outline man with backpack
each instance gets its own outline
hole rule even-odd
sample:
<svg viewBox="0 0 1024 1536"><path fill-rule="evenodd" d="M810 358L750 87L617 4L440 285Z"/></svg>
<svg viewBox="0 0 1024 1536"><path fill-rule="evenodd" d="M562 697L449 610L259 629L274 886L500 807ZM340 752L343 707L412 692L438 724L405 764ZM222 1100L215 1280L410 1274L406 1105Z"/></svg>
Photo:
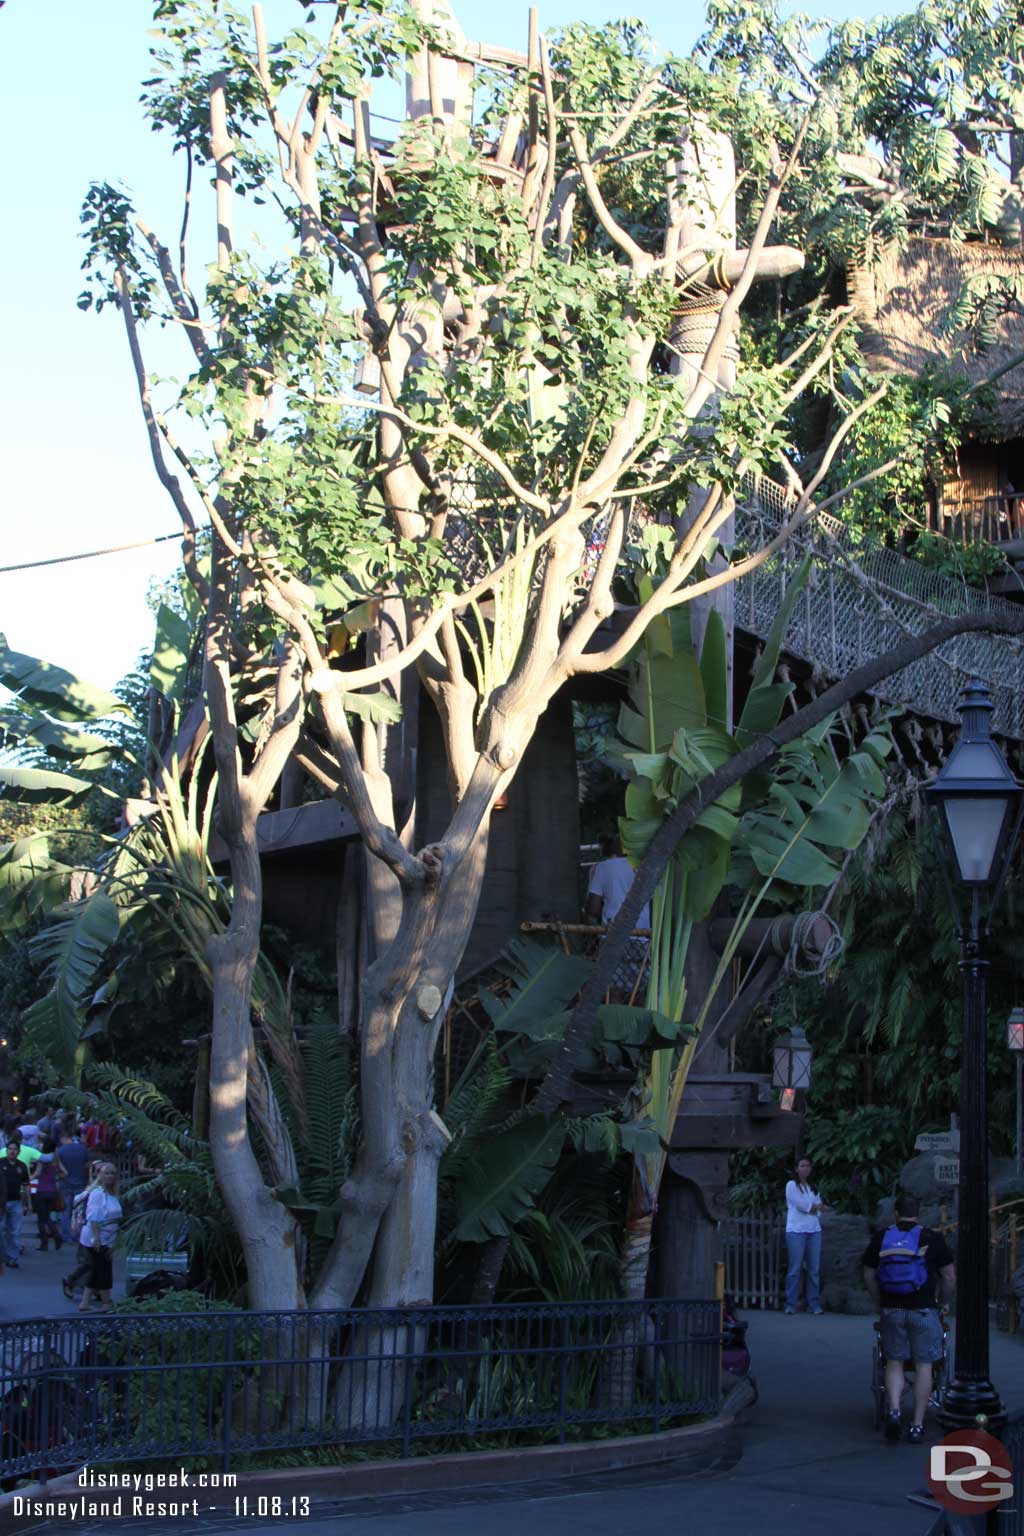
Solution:
<svg viewBox="0 0 1024 1536"><path fill-rule="evenodd" d="M943 1356L943 1329L939 1308L951 1302L955 1286L954 1257L942 1235L918 1222L919 1205L916 1196L902 1192L896 1198L894 1224L873 1237L862 1257L866 1287L880 1309L882 1350L885 1357L885 1381L888 1409L884 1426L885 1438L892 1444L902 1439L901 1402L904 1385L904 1362L913 1359L915 1369L913 1417L909 1433L910 1443L920 1444L923 1438L923 1423L933 1384L933 1363Z"/></svg>

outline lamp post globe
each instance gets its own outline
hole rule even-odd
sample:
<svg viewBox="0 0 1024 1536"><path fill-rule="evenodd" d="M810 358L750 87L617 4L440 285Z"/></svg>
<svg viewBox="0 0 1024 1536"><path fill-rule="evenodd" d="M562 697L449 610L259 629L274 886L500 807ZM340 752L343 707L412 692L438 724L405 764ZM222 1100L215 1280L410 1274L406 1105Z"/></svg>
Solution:
<svg viewBox="0 0 1024 1536"><path fill-rule="evenodd" d="M941 1418L952 1427L1001 1426L1006 1412L989 1375L987 1013L988 961L985 954L987 921L1002 892L1024 813L1024 791L991 736L992 698L984 684L974 678L960 700L961 736L926 794L938 817L946 845L946 861L962 893L958 899L953 881L946 881L959 941L964 1010L961 1058L959 1220L957 1255L956 1343L953 1376L946 1394Z"/></svg>

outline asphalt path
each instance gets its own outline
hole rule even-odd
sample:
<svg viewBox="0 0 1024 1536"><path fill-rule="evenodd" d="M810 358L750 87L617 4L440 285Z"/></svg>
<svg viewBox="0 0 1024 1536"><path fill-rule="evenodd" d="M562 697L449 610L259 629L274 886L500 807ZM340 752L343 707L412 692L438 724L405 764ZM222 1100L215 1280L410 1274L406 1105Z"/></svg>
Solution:
<svg viewBox="0 0 1024 1536"><path fill-rule="evenodd" d="M255 1509L246 1517L211 1513L198 1519L54 1522L50 1527L96 1536L192 1536L220 1531L317 1536L341 1529L348 1536L560 1536L579 1530L589 1536L632 1536L641 1523L665 1522L675 1536L840 1536L929 1536L935 1512L908 1501L908 1495L925 1487L927 1448L886 1445L873 1427L873 1405L869 1390L873 1319L749 1312L749 1341L760 1398L744 1419L742 1459L731 1472L704 1477L674 1476L670 1468L660 1467L545 1483L515 1483L480 1489L352 1500L311 1500L308 1516L265 1518ZM64 1254L27 1254L21 1270L0 1277L0 1317L67 1314L72 1311L59 1292L59 1277L74 1261ZM992 1377L1009 1408L1024 1407L1024 1336L1010 1337L992 1330Z"/></svg>

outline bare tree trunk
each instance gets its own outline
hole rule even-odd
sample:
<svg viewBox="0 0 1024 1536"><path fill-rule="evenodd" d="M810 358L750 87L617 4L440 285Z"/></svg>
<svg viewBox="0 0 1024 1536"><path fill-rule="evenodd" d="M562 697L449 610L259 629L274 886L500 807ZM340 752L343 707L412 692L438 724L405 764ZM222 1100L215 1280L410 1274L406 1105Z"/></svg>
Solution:
<svg viewBox="0 0 1024 1536"><path fill-rule="evenodd" d="M434 1062L448 984L466 947L477 910L486 860L489 820L483 820L472 844L440 893L431 941L424 949L419 985L407 994L397 1025L393 1055L396 1118L401 1126L404 1161L377 1233L368 1302L373 1309L430 1306L434 1292L438 1166L450 1136L434 1108ZM416 1367L406 1361L388 1365L411 1346L417 1353L422 1346L422 1329L412 1336L405 1330L369 1329L357 1339L354 1352L380 1357L376 1366L355 1365L339 1375L336 1397L337 1419L351 1427L356 1413L362 1426L379 1427L394 1421L413 1385L408 1373Z"/></svg>
<svg viewBox="0 0 1024 1536"><path fill-rule="evenodd" d="M208 940L213 996L213 1016L210 1055L210 1135L215 1174L245 1254L250 1306L257 1310L294 1310L302 1304L301 1282L297 1271L295 1222L290 1212L268 1190L248 1138L246 1100L249 1057L252 1046L250 1019L251 986L259 951L261 874L253 819L243 829L241 841L230 846L235 900L229 930Z"/></svg>

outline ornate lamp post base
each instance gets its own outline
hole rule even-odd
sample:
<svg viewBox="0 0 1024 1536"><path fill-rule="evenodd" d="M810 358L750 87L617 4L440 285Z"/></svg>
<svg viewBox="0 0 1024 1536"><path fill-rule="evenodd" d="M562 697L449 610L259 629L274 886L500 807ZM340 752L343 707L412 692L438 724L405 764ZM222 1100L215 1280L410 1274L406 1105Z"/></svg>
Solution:
<svg viewBox="0 0 1024 1536"><path fill-rule="evenodd" d="M940 1416L941 1423L948 1428L976 1429L983 1428L997 1433L1006 1423L1007 1411L992 1383L987 1378L979 1380L961 1380L954 1378L947 1391Z"/></svg>

